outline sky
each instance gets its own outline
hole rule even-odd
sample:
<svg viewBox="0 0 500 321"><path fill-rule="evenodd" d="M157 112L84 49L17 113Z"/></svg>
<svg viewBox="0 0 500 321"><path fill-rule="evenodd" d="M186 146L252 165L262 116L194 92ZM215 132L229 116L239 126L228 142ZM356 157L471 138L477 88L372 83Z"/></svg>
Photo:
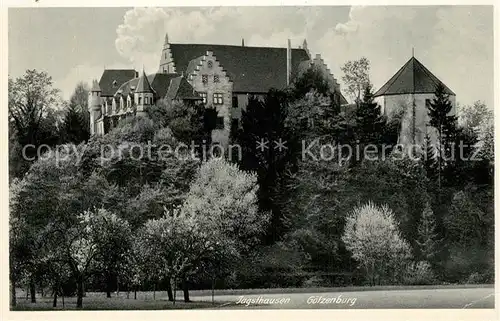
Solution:
<svg viewBox="0 0 500 321"><path fill-rule="evenodd" d="M171 43L207 43L240 45L243 37L247 46L263 46L286 47L287 39L291 39L292 47L299 47L306 38L312 55L319 53L342 85L340 67L347 61L367 57L370 62L370 78L376 91L411 57L414 48L415 57L456 93L459 104L471 104L479 99L493 109L494 96L493 10L493 6L366 6L290 7L255 7L113 8L8 8L9 48L9 76L14 78L22 75L27 68L46 71L54 79L54 86L60 89L64 98L68 99L79 80L89 83L94 79L99 79L104 68L133 68L151 73L157 71L166 31Z"/></svg>

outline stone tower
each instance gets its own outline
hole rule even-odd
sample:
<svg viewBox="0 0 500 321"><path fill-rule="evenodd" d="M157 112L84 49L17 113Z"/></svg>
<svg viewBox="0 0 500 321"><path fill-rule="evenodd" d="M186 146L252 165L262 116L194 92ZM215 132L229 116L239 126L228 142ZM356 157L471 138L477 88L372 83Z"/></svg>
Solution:
<svg viewBox="0 0 500 321"><path fill-rule="evenodd" d="M134 102L137 106L136 113L137 116L147 116L147 110L150 106L154 104L154 92L144 71L144 69L142 74L138 81L137 87L134 92Z"/></svg>
<svg viewBox="0 0 500 321"><path fill-rule="evenodd" d="M90 134L93 135L98 134L96 135L103 134L99 132L99 127L96 121L101 118L102 111L102 107L101 90L97 81L98 80L94 80L89 94L89 101L88 105L90 117Z"/></svg>

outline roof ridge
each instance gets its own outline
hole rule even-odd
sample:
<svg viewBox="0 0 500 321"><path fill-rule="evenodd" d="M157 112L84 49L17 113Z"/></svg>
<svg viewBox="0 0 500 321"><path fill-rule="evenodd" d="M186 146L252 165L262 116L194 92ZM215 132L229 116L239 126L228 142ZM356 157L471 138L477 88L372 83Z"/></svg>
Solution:
<svg viewBox="0 0 500 321"><path fill-rule="evenodd" d="M238 45L220 44L200 43L168 43L171 45L189 45L210 46L222 46L227 47L246 48L250 48L271 49L282 49L286 50L288 48L286 47L280 47L260 46L247 46L245 43L245 46ZM291 50L301 50L306 51L306 49L302 48L291 48Z"/></svg>

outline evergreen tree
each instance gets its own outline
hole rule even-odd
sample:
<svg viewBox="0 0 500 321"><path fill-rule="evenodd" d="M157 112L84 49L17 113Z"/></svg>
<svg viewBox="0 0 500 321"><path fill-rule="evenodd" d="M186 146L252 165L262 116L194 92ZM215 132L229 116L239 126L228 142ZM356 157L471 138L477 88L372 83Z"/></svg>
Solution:
<svg viewBox="0 0 500 321"><path fill-rule="evenodd" d="M86 141L90 138L90 124L88 106L88 96L89 90L86 84L80 81L77 85L67 105L62 127L62 138L64 143L72 142L77 144L81 142Z"/></svg>
<svg viewBox="0 0 500 321"><path fill-rule="evenodd" d="M457 117L449 114L453 111L453 106L449 98L449 94L446 93L444 85L438 83L435 93L435 97L428 106L428 115L430 119L429 124L436 129L438 135L437 139L438 153L438 184L440 189L443 181L443 171L446 165L446 160L451 159L454 151L454 145L456 138L456 123Z"/></svg>
<svg viewBox="0 0 500 321"><path fill-rule="evenodd" d="M78 144L85 140L89 138L89 128L85 124L84 117L78 107L70 103L66 109L66 113L63 120L62 128L62 139L64 143L73 143Z"/></svg>
<svg viewBox="0 0 500 321"><path fill-rule="evenodd" d="M418 247L422 260L432 262L436 256L440 242L438 239L438 234L436 230L436 221L432 210L429 202L427 202L418 225L418 236L417 243Z"/></svg>
<svg viewBox="0 0 500 321"><path fill-rule="evenodd" d="M356 111L356 126L357 138L361 143L372 144L376 144L380 142L386 121L381 112L380 107L377 103L373 101L373 94L371 90L373 88L369 85L365 87L363 99Z"/></svg>
<svg viewBox="0 0 500 321"><path fill-rule="evenodd" d="M367 145L374 145L378 146L384 143L384 132L386 128L386 118L381 113L380 107L377 103L373 101L373 94L371 90L371 84L365 87L363 99L358 105L355 114L356 125L355 126L355 133L356 143L359 144L359 150L363 151ZM364 157L364 151L360 155L362 159L357 159L355 163L362 160Z"/></svg>
<svg viewBox="0 0 500 321"><path fill-rule="evenodd" d="M262 211L272 211L270 228L267 234L267 241L273 242L279 239L282 232L282 221L280 209L273 200L279 188L279 182L292 158L293 143L291 141L289 133L285 125L288 107L288 98L286 93L276 90L270 90L264 101L258 99L254 97L250 97L246 110L242 112L242 125L237 134L236 140L241 147L242 153L240 165L243 170L257 172L259 187L258 194L259 206ZM276 145L281 139L287 149L277 149Z"/></svg>

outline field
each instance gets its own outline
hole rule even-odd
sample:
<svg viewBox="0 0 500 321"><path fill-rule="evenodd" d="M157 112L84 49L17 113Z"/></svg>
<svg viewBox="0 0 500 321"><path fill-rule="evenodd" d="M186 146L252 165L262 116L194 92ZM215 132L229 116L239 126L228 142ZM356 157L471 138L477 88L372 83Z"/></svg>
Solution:
<svg viewBox="0 0 500 321"><path fill-rule="evenodd" d="M91 292L87 293L83 300L83 310L153 310L186 309L255 308L355 308L463 308L494 308L493 285L449 285L447 286L404 286L353 287L337 288L291 288L220 290L215 290L213 303L210 290L199 290L189 291L192 302L184 303L181 291L177 292L175 305L167 300L167 293L163 291L156 291L154 300L152 292L137 292L137 301L132 291L127 299L127 293L121 292L118 296L114 292L111 298L107 298L105 293ZM58 297L58 306L53 309L52 304L53 298L47 296L43 297L37 294L37 303L33 304L26 297L25 292L20 290L17 294L17 306L11 310L26 311L59 310L76 310L76 297L64 298L65 303L63 309L62 298ZM242 295L248 298L256 298L260 296L268 298L291 298L290 304L279 306L246 306L235 304ZM312 305L307 303L307 298L313 295L327 297L332 297L340 295L347 297L357 297L357 302L351 306L347 305Z"/></svg>

